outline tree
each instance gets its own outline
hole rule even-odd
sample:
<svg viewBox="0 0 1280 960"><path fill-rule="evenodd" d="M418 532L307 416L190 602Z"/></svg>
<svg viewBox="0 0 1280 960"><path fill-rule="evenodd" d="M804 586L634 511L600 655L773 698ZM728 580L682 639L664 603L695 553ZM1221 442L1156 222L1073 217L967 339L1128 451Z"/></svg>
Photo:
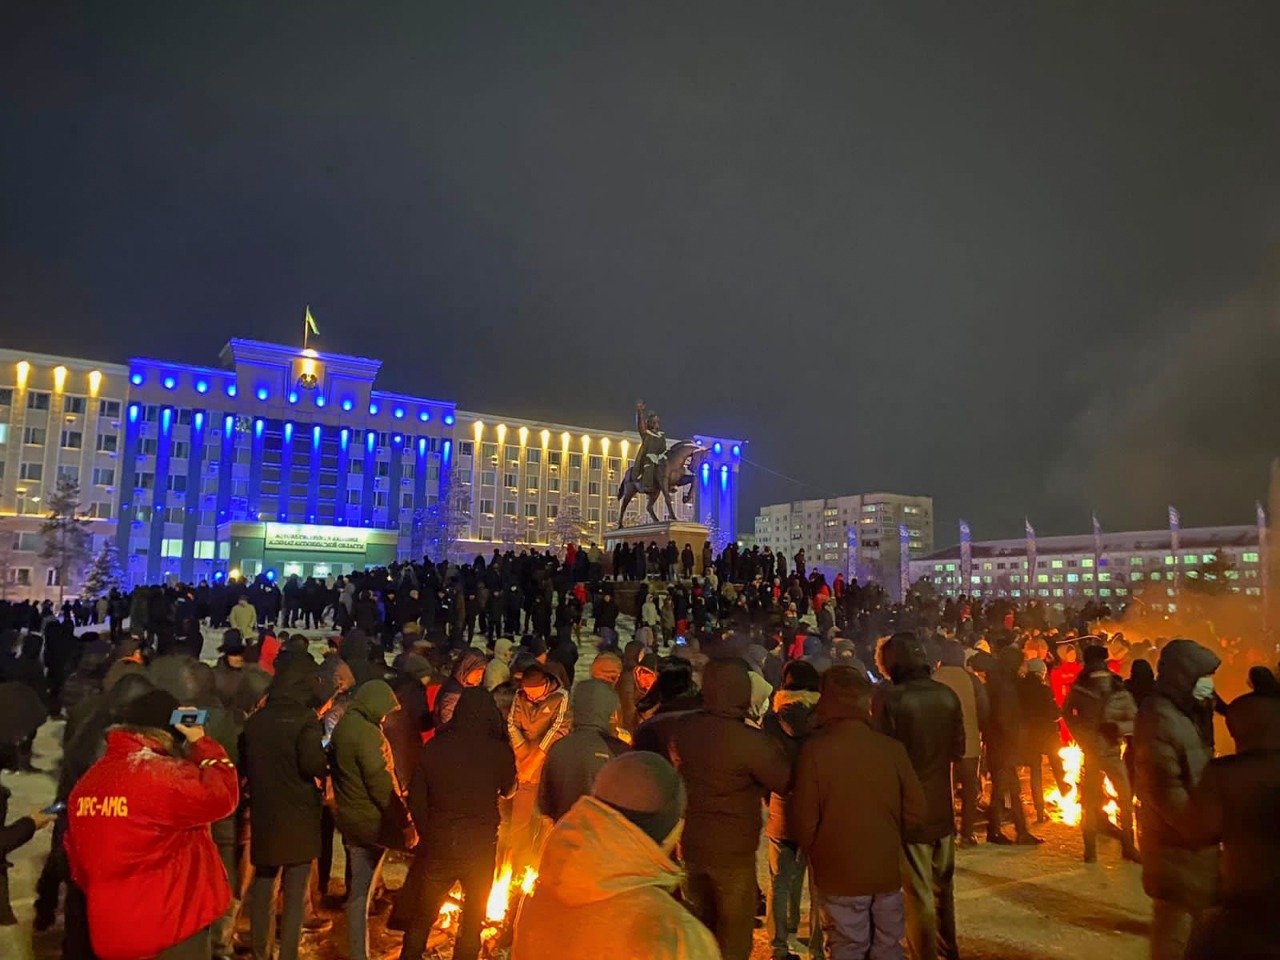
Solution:
<svg viewBox="0 0 1280 960"><path fill-rule="evenodd" d="M504 515L499 525L497 532L497 537L500 542L510 548L514 548L519 542L519 530L516 518L514 516Z"/></svg>
<svg viewBox="0 0 1280 960"><path fill-rule="evenodd" d="M40 529L43 539L40 557L58 573L59 605L63 600L68 579L79 575L89 559L92 541L89 522L80 511L80 489L77 482L67 477L60 477L54 491L47 499L49 514Z"/></svg>
<svg viewBox="0 0 1280 960"><path fill-rule="evenodd" d="M550 535L551 545L562 551L570 543L581 543L585 538L589 525L583 518L581 513L580 496L576 494L568 494L562 500L556 516L551 524Z"/></svg>
<svg viewBox="0 0 1280 960"><path fill-rule="evenodd" d="M123 582L123 574L119 561L118 551L114 539L108 538L88 569L82 591L82 597L88 601L100 597L121 586Z"/></svg>
<svg viewBox="0 0 1280 960"><path fill-rule="evenodd" d="M708 542L711 544L714 555L718 556L728 547L730 540L728 534L723 531L716 519L712 516L707 523L708 533Z"/></svg>
<svg viewBox="0 0 1280 960"><path fill-rule="evenodd" d="M419 555L425 545L427 554L436 562L457 561L456 546L470 526L472 517L472 499L469 475L461 469L454 469L446 478L436 502L414 516L415 556Z"/></svg>

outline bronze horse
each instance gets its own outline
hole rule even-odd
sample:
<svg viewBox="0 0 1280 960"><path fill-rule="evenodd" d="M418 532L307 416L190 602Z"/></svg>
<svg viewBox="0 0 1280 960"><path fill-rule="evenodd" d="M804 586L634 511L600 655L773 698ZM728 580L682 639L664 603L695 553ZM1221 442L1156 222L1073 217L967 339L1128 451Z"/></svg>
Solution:
<svg viewBox="0 0 1280 960"><path fill-rule="evenodd" d="M623 517L628 506L638 493L645 493L648 499L647 512L654 522L661 522L654 511L654 503L660 494L664 499L670 520L676 520L671 494L681 487L686 487L683 501L686 505L692 501L694 479L698 465L708 452L706 448L692 441L682 440L674 443L655 467L656 485L644 490L633 476L632 469L627 469L618 489L617 499L621 501L618 520L618 529L623 529Z"/></svg>

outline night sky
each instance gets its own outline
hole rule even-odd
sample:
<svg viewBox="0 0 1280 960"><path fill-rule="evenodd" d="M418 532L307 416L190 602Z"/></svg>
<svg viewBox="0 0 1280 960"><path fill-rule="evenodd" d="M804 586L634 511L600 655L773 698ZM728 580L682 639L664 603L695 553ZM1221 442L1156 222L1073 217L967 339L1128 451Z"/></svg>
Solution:
<svg viewBox="0 0 1280 960"><path fill-rule="evenodd" d="M145 354L211 364L229 336L295 341L308 302L322 330L322 348L383 358L382 387L457 400L465 408L620 428L641 396L662 414L669 434L716 433L750 438L742 479L744 527L760 503L871 490L933 494L944 546L963 515L979 538L1020 535L1025 513L1042 533L1087 531L1092 508L1108 529L1163 525L1168 501L1180 506L1184 525L1251 522L1277 442L1280 401L1280 5L1057 3L539 3L373 4L7 3L0 12L0 344L112 360Z"/></svg>

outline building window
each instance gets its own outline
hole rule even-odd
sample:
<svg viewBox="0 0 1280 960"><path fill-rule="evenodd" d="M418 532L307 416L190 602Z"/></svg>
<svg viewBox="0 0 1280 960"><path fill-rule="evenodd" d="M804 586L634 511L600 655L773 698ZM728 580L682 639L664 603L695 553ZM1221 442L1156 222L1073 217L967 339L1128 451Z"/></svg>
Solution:
<svg viewBox="0 0 1280 960"><path fill-rule="evenodd" d="M569 467L573 470L581 470L582 464L582 454L574 452L569 455Z"/></svg>
<svg viewBox="0 0 1280 960"><path fill-rule="evenodd" d="M546 508L546 515L548 519L555 519L558 515L558 504L548 504Z"/></svg>
<svg viewBox="0 0 1280 960"><path fill-rule="evenodd" d="M1259 563L1259 554L1256 552L1244 552L1241 558L1243 563Z"/></svg>
<svg viewBox="0 0 1280 960"><path fill-rule="evenodd" d="M588 483L588 496L599 496L601 485L599 481L593 480Z"/></svg>
<svg viewBox="0 0 1280 960"><path fill-rule="evenodd" d="M81 431L67 430L63 430L61 434L61 447L68 449L81 449L83 445L83 435Z"/></svg>
<svg viewBox="0 0 1280 960"><path fill-rule="evenodd" d="M118 419L120 415L120 402L115 400L108 400L104 399L99 401L98 413L100 417L111 419Z"/></svg>
<svg viewBox="0 0 1280 960"><path fill-rule="evenodd" d="M548 462L551 467L559 467L562 463L563 452L558 450L553 450L548 452Z"/></svg>
<svg viewBox="0 0 1280 960"><path fill-rule="evenodd" d="M547 489L549 493L560 493L560 478L557 476L550 476L548 479L548 485Z"/></svg>
<svg viewBox="0 0 1280 960"><path fill-rule="evenodd" d="M600 512L599 508L593 508L588 509L588 520L592 523L598 523L600 519Z"/></svg>
<svg viewBox="0 0 1280 960"><path fill-rule="evenodd" d="M505 516L513 517L516 516L516 505L515 501L503 501L503 512Z"/></svg>
<svg viewBox="0 0 1280 960"><path fill-rule="evenodd" d="M186 441L173 441L171 449L170 457L184 459L190 457L190 443Z"/></svg>
<svg viewBox="0 0 1280 960"><path fill-rule="evenodd" d="M170 492L185 493L187 486L187 477L183 475L178 475L170 474L167 478L167 488Z"/></svg>
<svg viewBox="0 0 1280 960"><path fill-rule="evenodd" d="M401 505L402 509L413 509L413 495L410 493L403 493L401 500Z"/></svg>
<svg viewBox="0 0 1280 960"><path fill-rule="evenodd" d="M0 388L0 406L12 406L12 401L13 392L12 388Z"/></svg>
<svg viewBox="0 0 1280 960"><path fill-rule="evenodd" d="M38 552L42 546L42 539L40 534L35 532L21 532L17 534L15 542L15 550L26 552Z"/></svg>
<svg viewBox="0 0 1280 960"><path fill-rule="evenodd" d="M118 436L114 434L102 434L97 437L96 448L98 452L109 453L114 453L118 451Z"/></svg>
<svg viewBox="0 0 1280 960"><path fill-rule="evenodd" d="M81 396L68 396L64 398L64 414L81 415L85 413L86 409L86 399Z"/></svg>
<svg viewBox="0 0 1280 960"><path fill-rule="evenodd" d="M540 464L541 460L541 450L537 448L529 448L526 452L526 463L531 464Z"/></svg>
<svg viewBox="0 0 1280 960"><path fill-rule="evenodd" d="M38 482L43 480L43 465L40 463L28 462L21 462L20 467L19 480Z"/></svg>
<svg viewBox="0 0 1280 960"><path fill-rule="evenodd" d="M24 436L23 441L25 445L40 446L45 445L47 434L46 429L41 427L26 427L24 430Z"/></svg>
<svg viewBox="0 0 1280 960"><path fill-rule="evenodd" d="M45 392L33 391L29 391L27 397L27 408L33 410L49 410L50 406L50 394Z"/></svg>
<svg viewBox="0 0 1280 960"><path fill-rule="evenodd" d="M538 505L535 503L527 503L525 506L525 516L528 518L536 518L538 515Z"/></svg>
<svg viewBox="0 0 1280 960"><path fill-rule="evenodd" d="M474 445L472 441L459 441L458 446L458 452L460 456L465 456L469 457L473 455Z"/></svg>
<svg viewBox="0 0 1280 960"><path fill-rule="evenodd" d="M504 486L512 490L518 486L518 477L516 473L504 473Z"/></svg>
<svg viewBox="0 0 1280 960"><path fill-rule="evenodd" d="M537 475L531 475L526 478L526 484L528 492L537 492L539 488L539 479Z"/></svg>
<svg viewBox="0 0 1280 960"><path fill-rule="evenodd" d="M494 500L490 499L482 499L479 501L480 507L480 513L488 515L492 515L494 512Z"/></svg>

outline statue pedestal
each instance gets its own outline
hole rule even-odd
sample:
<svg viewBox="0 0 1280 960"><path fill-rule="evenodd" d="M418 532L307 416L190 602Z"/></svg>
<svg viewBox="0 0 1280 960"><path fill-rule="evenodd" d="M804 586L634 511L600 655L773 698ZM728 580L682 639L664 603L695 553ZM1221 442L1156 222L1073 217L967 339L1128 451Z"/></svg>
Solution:
<svg viewBox="0 0 1280 960"><path fill-rule="evenodd" d="M650 543L655 543L659 549L664 549L669 541L674 541L678 551L682 551L687 543L694 554L694 575L699 575L702 559L702 551L709 538L709 528L703 524L690 521L675 520L644 524L607 531L604 536L604 549L609 563L612 559L612 550L619 543L630 545L638 543L647 548ZM618 582L610 585L620 609L624 613L634 617L639 615L638 602L640 582ZM651 575L658 576L656 569Z"/></svg>

